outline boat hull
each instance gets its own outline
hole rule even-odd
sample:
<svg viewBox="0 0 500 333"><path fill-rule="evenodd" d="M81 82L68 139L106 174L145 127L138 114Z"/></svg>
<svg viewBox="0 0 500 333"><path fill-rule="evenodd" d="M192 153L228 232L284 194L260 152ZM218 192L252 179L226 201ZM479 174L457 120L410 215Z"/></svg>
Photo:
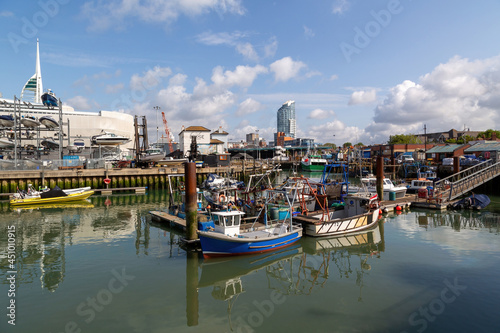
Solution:
<svg viewBox="0 0 500 333"><path fill-rule="evenodd" d="M15 146L14 142L8 139L4 138L0 138L0 148L10 148Z"/></svg>
<svg viewBox="0 0 500 333"><path fill-rule="evenodd" d="M303 171L323 171L324 169L324 165L307 165L303 163L302 163L301 167Z"/></svg>
<svg viewBox="0 0 500 333"><path fill-rule="evenodd" d="M91 190L90 191L86 191L75 193L71 193L66 196L59 197L45 198L36 197L34 198L20 199L16 199L10 200L10 205L15 206L34 205L52 203L50 204L57 203L63 203L77 201L84 200L91 196L95 192Z"/></svg>
<svg viewBox="0 0 500 333"><path fill-rule="evenodd" d="M378 223L379 209L374 210L366 213L345 218L338 218L327 221L321 221L318 219L307 217L309 218L296 218L296 222L298 219L303 225L305 235L314 237L335 236L358 232L364 230L374 227Z"/></svg>
<svg viewBox="0 0 500 333"><path fill-rule="evenodd" d="M255 239L235 237L228 236L223 234L211 231L200 231L198 232L204 257L213 257L222 256L241 255L259 253L276 250L294 243L300 239L302 235L302 229L296 227L293 231L285 233L281 235Z"/></svg>
<svg viewBox="0 0 500 333"><path fill-rule="evenodd" d="M40 126L41 123L38 120L29 118L24 118L20 120L21 124L28 128L35 128L39 126Z"/></svg>
<svg viewBox="0 0 500 333"><path fill-rule="evenodd" d="M48 93L44 93L41 97L43 105L50 107L57 107L58 105L58 103L57 98Z"/></svg>
<svg viewBox="0 0 500 333"><path fill-rule="evenodd" d="M56 128L59 126L57 120L56 122L53 118L46 116L44 116L39 119L42 124L47 128Z"/></svg>

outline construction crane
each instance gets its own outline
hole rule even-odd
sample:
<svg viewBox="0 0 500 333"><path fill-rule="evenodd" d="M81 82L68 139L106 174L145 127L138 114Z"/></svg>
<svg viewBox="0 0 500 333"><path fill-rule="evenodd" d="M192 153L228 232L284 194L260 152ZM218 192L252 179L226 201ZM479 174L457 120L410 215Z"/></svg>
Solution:
<svg viewBox="0 0 500 333"><path fill-rule="evenodd" d="M170 152L171 154L174 151L173 148L172 142L169 129L167 123L164 112L162 112L161 111L163 120L165 131L168 141Z"/></svg>

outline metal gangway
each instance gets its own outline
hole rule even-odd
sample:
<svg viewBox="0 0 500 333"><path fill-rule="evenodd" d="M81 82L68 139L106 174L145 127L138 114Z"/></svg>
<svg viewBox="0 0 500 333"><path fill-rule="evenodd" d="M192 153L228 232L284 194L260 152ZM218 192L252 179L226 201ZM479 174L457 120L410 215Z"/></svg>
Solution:
<svg viewBox="0 0 500 333"><path fill-rule="evenodd" d="M483 162L461 171L457 173L442 179L436 182L434 187L435 193L439 193L443 200L444 201L451 201L494 178L500 175L500 163L490 159Z"/></svg>

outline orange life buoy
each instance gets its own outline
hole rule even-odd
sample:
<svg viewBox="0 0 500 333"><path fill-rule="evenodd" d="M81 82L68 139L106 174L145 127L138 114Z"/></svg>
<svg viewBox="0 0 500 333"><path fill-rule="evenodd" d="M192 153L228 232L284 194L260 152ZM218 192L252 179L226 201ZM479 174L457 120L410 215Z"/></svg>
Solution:
<svg viewBox="0 0 500 333"><path fill-rule="evenodd" d="M219 202L221 203L226 201L226 196L224 194L220 194L219 198Z"/></svg>

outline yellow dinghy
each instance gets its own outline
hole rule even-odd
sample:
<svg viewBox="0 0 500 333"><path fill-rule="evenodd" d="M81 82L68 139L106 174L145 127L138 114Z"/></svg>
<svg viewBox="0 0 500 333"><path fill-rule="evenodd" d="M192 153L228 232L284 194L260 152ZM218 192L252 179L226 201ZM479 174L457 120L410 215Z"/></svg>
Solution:
<svg viewBox="0 0 500 333"><path fill-rule="evenodd" d="M89 191L84 191L76 193L71 193L64 196L60 196L43 198L40 196L24 198L14 199L10 200L10 205L15 206L34 205L50 203L52 204L57 203L63 203L84 200L91 196L95 192L91 190L87 190Z"/></svg>

